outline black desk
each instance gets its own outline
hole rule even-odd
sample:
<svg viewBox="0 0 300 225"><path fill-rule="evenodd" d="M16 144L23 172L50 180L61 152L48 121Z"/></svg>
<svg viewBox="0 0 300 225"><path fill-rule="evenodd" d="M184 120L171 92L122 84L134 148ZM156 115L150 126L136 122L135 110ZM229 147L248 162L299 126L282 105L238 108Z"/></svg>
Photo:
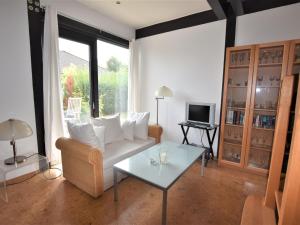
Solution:
<svg viewBox="0 0 300 225"><path fill-rule="evenodd" d="M177 125L180 125L184 136L182 143L183 144L190 144L187 137L190 127L198 129L201 129L206 131L206 135L208 140L209 146L208 151L208 155L207 153L206 158L207 160L211 157L213 160L214 158L213 147L213 143L215 138L216 132L219 125L209 126L199 124L188 122L182 122ZM210 131L213 131L213 136L211 137L210 135ZM183 127L187 127L186 129ZM207 162L206 160L206 164Z"/></svg>

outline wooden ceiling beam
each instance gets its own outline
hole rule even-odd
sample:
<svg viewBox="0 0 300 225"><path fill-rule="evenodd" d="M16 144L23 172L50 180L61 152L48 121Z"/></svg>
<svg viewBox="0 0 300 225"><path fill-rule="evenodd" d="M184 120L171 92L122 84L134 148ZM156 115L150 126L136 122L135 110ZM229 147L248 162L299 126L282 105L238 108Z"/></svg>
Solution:
<svg viewBox="0 0 300 225"><path fill-rule="evenodd" d="M243 5L242 0L229 0L229 1L234 12L236 16L239 16L244 15L245 11L244 13L244 9Z"/></svg>
<svg viewBox="0 0 300 225"><path fill-rule="evenodd" d="M225 11L220 1L221 0L207 0L207 1L211 7L213 11L219 20L222 20L227 18L226 15Z"/></svg>

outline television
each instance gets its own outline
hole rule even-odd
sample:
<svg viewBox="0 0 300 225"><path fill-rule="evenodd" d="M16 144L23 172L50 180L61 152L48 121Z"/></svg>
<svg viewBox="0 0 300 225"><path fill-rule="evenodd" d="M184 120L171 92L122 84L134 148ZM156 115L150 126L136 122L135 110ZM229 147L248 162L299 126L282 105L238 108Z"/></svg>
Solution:
<svg viewBox="0 0 300 225"><path fill-rule="evenodd" d="M189 122L202 124L212 126L215 124L215 110L216 104L212 103L203 103L187 102L186 105L186 121Z"/></svg>

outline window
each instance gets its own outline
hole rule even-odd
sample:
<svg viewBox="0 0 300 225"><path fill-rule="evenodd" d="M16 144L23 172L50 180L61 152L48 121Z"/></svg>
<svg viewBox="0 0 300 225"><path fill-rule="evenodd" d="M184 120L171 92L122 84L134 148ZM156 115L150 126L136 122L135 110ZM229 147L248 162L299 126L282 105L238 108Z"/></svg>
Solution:
<svg viewBox="0 0 300 225"><path fill-rule="evenodd" d="M86 122L91 115L90 104L90 68L89 70L90 61L89 57L90 53L89 45L74 41L68 40L63 38L59 38L59 50L60 70L61 76L60 76L62 88L62 96L64 116L65 121L72 120L77 120L82 122Z"/></svg>
<svg viewBox="0 0 300 225"><path fill-rule="evenodd" d="M100 115L112 115L110 114L120 113L122 118L126 117L128 108L128 79L129 51L127 48L121 47L102 41L98 40L97 43L98 72L98 85L99 107L99 111Z"/></svg>
<svg viewBox="0 0 300 225"><path fill-rule="evenodd" d="M97 29L59 15L58 18L60 39L59 40L61 78L63 94L63 103L65 120L78 120L82 122L86 122L90 116L96 117L100 115L108 115L120 113L122 118L126 116L128 108L128 83L129 47L129 41Z"/></svg>

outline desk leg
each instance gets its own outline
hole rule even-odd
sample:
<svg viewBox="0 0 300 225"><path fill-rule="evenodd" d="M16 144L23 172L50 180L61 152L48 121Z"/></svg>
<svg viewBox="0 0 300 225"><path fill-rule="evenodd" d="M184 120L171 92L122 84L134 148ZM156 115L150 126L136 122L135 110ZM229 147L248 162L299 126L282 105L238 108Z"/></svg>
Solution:
<svg viewBox="0 0 300 225"><path fill-rule="evenodd" d="M114 178L114 201L118 201L118 189L117 191L118 186L117 173L118 173L117 169L114 168L113 170Z"/></svg>
<svg viewBox="0 0 300 225"><path fill-rule="evenodd" d="M188 126L186 132L183 125L181 125L181 127L184 137L182 143L182 144L186 144L184 143L189 144L187 137L187 135L189 131L189 127Z"/></svg>
<svg viewBox="0 0 300 225"><path fill-rule="evenodd" d="M215 137L217 129L216 127L214 130L213 136L211 140L211 144L212 154L212 159L214 159L214 155L213 150L212 148Z"/></svg>
<svg viewBox="0 0 300 225"><path fill-rule="evenodd" d="M162 208L162 225L166 225L167 223L167 190L163 190L163 200L162 205L163 203Z"/></svg>
<svg viewBox="0 0 300 225"><path fill-rule="evenodd" d="M215 128L214 132L213 139L210 138L210 134L208 129L206 129L206 133L209 144L209 148L208 159L210 158L210 154L212 155L212 159L214 159L213 146L213 142L216 130Z"/></svg>

